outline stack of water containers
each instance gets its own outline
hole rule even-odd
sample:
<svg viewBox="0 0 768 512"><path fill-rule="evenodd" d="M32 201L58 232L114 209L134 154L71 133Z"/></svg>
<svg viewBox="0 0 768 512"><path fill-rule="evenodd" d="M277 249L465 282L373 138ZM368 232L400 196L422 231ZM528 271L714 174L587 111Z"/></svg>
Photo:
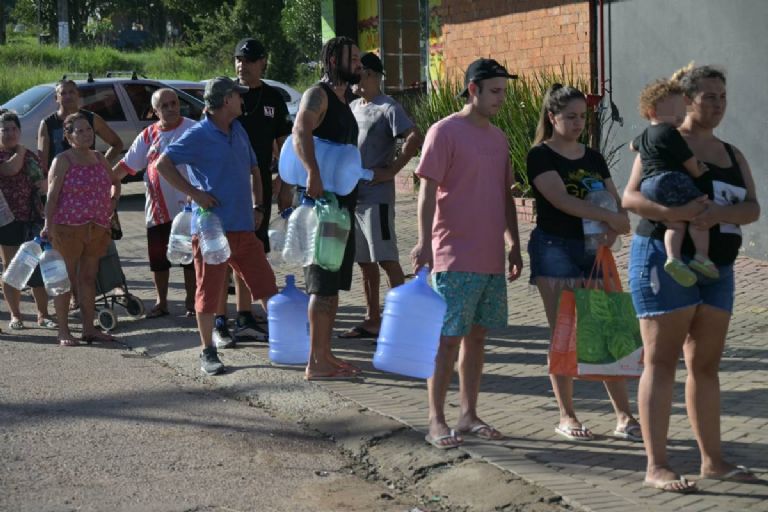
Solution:
<svg viewBox="0 0 768 512"><path fill-rule="evenodd" d="M269 357L272 362L278 364L307 364L310 349L308 311L309 297L295 287L295 279L293 275L287 275L285 288L278 294L272 297L268 302Z"/></svg>
<svg viewBox="0 0 768 512"><path fill-rule="evenodd" d="M416 279L390 290L386 297L382 323L373 362L374 366L380 370L423 379L429 378L433 375L442 326L447 307L444 299L429 287L428 280L429 270L424 266L418 271Z"/></svg>
<svg viewBox="0 0 768 512"><path fill-rule="evenodd" d="M315 137L313 137L316 161L317 161L324 190L330 191L343 196L352 192L360 180L373 180L373 171L362 168L361 157L359 150L356 145L336 143ZM281 179L288 184L306 187L308 173L303 164L296 154L293 147L293 138L289 135L282 147L279 162L279 171Z"/></svg>

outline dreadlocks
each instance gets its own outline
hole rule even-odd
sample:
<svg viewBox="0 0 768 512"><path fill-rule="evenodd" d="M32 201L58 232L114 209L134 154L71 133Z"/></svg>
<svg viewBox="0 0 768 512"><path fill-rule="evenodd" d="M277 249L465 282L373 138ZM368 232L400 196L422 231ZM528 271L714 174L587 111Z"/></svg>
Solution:
<svg viewBox="0 0 768 512"><path fill-rule="evenodd" d="M323 46L321 52L322 76L333 84L337 84L345 82L350 83L357 83L360 77L343 68L341 63L345 61L342 57L346 52L346 62L350 64L352 56L352 47L356 45L353 40L345 36L340 36L328 40ZM331 63L332 58L336 62L334 67Z"/></svg>

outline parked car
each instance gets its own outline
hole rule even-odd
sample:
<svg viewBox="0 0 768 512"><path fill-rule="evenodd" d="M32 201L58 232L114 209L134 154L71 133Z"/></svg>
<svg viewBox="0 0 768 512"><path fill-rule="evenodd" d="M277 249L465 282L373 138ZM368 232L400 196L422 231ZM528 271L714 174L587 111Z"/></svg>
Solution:
<svg viewBox="0 0 768 512"><path fill-rule="evenodd" d="M136 136L148 125L158 120L151 106L151 96L158 89L168 85L153 80L134 78L112 78L75 80L80 92L82 108L100 115L121 138L125 151L129 148ZM36 149L38 128L42 120L56 111L58 107L55 100L55 82L32 87L6 102L2 107L13 110L18 114L22 125L21 143L28 148ZM194 119L200 119L204 105L201 99L178 89L182 115ZM97 136L97 149L103 151L107 149L103 142ZM140 173L130 180L141 179Z"/></svg>
<svg viewBox="0 0 768 512"><path fill-rule="evenodd" d="M281 82L268 79L262 79L265 83L276 88L280 93L286 103L291 121L295 121L296 116L298 111L302 94L290 86ZM160 81L197 97L202 100L207 80L199 82L179 80L160 80Z"/></svg>

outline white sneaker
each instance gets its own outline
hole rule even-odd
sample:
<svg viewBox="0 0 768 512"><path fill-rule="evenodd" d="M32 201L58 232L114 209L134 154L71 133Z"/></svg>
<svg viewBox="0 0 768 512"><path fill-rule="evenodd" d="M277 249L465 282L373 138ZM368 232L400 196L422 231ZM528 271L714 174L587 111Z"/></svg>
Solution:
<svg viewBox="0 0 768 512"><path fill-rule="evenodd" d="M234 347L236 344L236 340L232 336L229 331L229 330L225 323L224 325L216 325L213 330L212 337L213 343L216 348L225 349Z"/></svg>

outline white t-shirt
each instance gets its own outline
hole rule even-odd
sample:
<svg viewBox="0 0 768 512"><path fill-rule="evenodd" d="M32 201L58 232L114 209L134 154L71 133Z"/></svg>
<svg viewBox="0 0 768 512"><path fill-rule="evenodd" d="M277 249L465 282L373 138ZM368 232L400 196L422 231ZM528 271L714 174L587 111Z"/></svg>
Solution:
<svg viewBox="0 0 768 512"><path fill-rule="evenodd" d="M163 130L158 122L146 127L137 137L119 164L130 174L134 175L140 170L146 168L144 179L146 190L145 217L147 228L171 222L176 215L183 209L187 196L169 184L157 171L156 162L170 143L180 138L187 129L197 123L193 120L183 117L176 127ZM183 177L188 180L188 166L183 164L176 167Z"/></svg>

